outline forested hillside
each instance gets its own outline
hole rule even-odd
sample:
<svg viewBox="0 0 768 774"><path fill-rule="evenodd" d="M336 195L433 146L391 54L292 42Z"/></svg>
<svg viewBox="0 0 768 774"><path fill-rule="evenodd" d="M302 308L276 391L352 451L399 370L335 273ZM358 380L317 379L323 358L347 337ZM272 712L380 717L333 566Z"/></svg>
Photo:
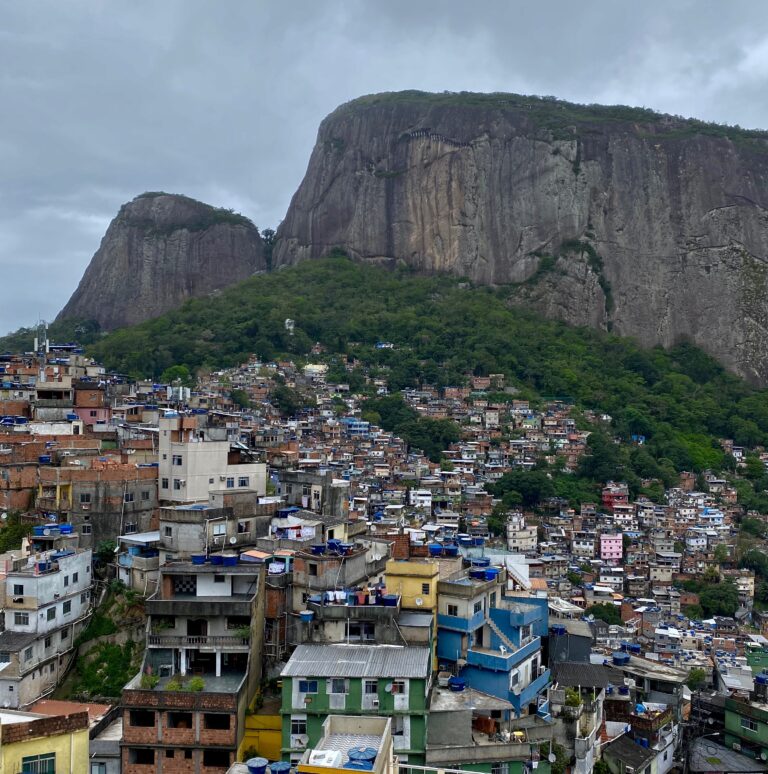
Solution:
<svg viewBox="0 0 768 774"><path fill-rule="evenodd" d="M157 376L172 365L186 365L190 370L228 366L241 362L254 352L267 360L281 355L306 358L314 342L322 342L331 354L340 354L386 373L391 391L425 382L441 385L461 384L468 374L506 373L509 382L528 396L559 397L610 414L618 436L645 435L644 456L678 469L722 466L723 453L715 438L728 437L747 447L768 442L768 404L765 391L755 390L694 347L683 343L671 350L644 349L632 341L596 331L570 327L506 305L506 288L473 287L455 278L417 276L408 270L389 271L336 256L247 280L213 298L192 300L177 310L138 326L118 331L98 341L89 351L109 368L133 375ZM363 382L361 369L337 374L359 386ZM392 341L395 349L376 349L377 341ZM285 327L286 318L296 321L292 336Z"/></svg>

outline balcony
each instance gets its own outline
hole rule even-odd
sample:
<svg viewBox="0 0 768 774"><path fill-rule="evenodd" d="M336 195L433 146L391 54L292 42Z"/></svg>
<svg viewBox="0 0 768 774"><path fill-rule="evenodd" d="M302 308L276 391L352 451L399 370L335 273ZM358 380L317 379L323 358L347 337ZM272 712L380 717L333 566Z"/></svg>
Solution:
<svg viewBox="0 0 768 774"><path fill-rule="evenodd" d="M70 500L64 498L58 499L55 497L47 497L38 497L36 501L37 510L48 511L69 511L72 507Z"/></svg>
<svg viewBox="0 0 768 774"><path fill-rule="evenodd" d="M467 619L459 616L453 616L442 614L438 614L438 627L441 628L455 630L465 632L473 631L483 625L486 617L482 611L472 615L471 619Z"/></svg>
<svg viewBox="0 0 768 774"><path fill-rule="evenodd" d="M242 616L250 617L253 613L254 596L247 594L234 594L230 596L213 597L181 596L169 599L149 599L146 604L147 613L152 616L176 616L197 617Z"/></svg>
<svg viewBox="0 0 768 774"><path fill-rule="evenodd" d="M148 634L147 639L147 644L154 647L191 648L204 649L233 648L245 650L250 650L250 639L236 636L217 635L207 636L186 636L155 634Z"/></svg>
<svg viewBox="0 0 768 774"><path fill-rule="evenodd" d="M337 604L323 605L313 602L307 602L307 609L315 613L315 620L329 620L338 621L349 620L376 621L387 622L400 613L399 599L397 606L372 605L347 605Z"/></svg>

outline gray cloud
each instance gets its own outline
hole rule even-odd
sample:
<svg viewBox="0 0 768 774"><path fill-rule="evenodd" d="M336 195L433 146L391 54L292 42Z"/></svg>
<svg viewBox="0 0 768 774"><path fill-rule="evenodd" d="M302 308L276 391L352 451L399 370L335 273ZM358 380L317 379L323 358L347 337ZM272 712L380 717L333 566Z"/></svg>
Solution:
<svg viewBox="0 0 768 774"><path fill-rule="evenodd" d="M55 315L74 289L111 218L123 202L148 189L181 192L216 205L236 208L262 228L278 224L304 171L320 120L340 103L366 93L398 89L506 91L552 95L583 102L620 102L753 127L768 128L768 5L760 2L699 0L636 3L589 0L528 3L497 0L468 5L454 0L311 2L180 0L119 2L38 0L34 3L4 3L0 43L0 278L0 332Z"/></svg>

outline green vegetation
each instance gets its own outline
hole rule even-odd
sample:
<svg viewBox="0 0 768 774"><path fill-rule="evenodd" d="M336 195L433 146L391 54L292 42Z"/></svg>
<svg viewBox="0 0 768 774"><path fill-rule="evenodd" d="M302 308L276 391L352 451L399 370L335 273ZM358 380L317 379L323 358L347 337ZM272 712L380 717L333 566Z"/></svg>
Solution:
<svg viewBox="0 0 768 774"><path fill-rule="evenodd" d="M19 513L13 512L8 514L8 516L4 523L0 521L0 554L12 550L18 550L21 546L23 538L29 535L32 530L31 525L22 521Z"/></svg>
<svg viewBox="0 0 768 774"><path fill-rule="evenodd" d="M74 677L70 690L70 695L86 699L99 697L112 698L119 698L123 687L136 673L139 667L143 650L137 643L129 640L124 646L102 642L97 645L84 656L78 658L75 666Z"/></svg>
<svg viewBox="0 0 768 774"><path fill-rule="evenodd" d="M532 479L507 480L496 496L516 492L523 497L536 486L547 496L563 497L573 504L597 498L596 484L612 477L628 481L633 497L642 492L659 501L662 485L676 484L678 471L728 468L734 460L722 451L718 438L729 437L742 446L768 445L768 403L765 392L752 388L695 347L683 343L670 350L642 348L632 340L553 322L507 304L512 287L474 288L458 279L445 276L424 277L402 268L390 271L337 255L271 274L253 277L213 298L195 299L169 314L99 339L88 351L111 369L136 376L157 377L172 366L183 366L193 375L198 369L230 367L245 361L252 352L264 358L290 357L302 364L317 340L327 349L328 379L348 382L353 389L371 390L362 369L387 380L391 392L428 383L443 386L464 384L467 374L503 373L520 396L540 405L542 396L559 396L577 405L577 416L587 409L612 416L611 424L578 423L590 429L589 452L574 475L541 466L528 474ZM365 407L365 416L407 436L408 442L439 460L440 445L456 437L457 425L418 418L394 395L389 401L373 397ZM761 477L738 480L740 503L768 514L768 476L753 463L749 472ZM284 414L297 409L294 394L281 390L272 396ZM645 445L615 444L616 437L629 442L633 435L645 436ZM286 317L296 321L293 336L285 328ZM394 349L376 349L380 340L392 341ZM354 360L356 367L350 372L345 365ZM657 482L644 490L643 481Z"/></svg>
<svg viewBox="0 0 768 774"><path fill-rule="evenodd" d="M695 691L701 688L705 685L707 677L704 669L694 667L690 671L686 680L686 685L691 691Z"/></svg>
<svg viewBox="0 0 768 774"><path fill-rule="evenodd" d="M145 227L151 232L158 234L167 234L179 230L185 230L193 232L205 230L215 225L222 224L240 225L255 228L251 220L229 208L223 208L213 207L190 197L178 194L168 194L164 192L146 192L139 195L136 199L153 198L159 196L172 196L176 199L183 200L196 209L197 213L197 220L186 223L182 226L170 225L166 228L162 228L153 220L149 219L143 220L136 217L129 217L129 225L141 226Z"/></svg>
<svg viewBox="0 0 768 774"><path fill-rule="evenodd" d="M441 461L441 453L446 447L460 439L460 430L458 425L452 420L423 418L413 409L405 403L400 395L396 394L376 399L371 399L365 402L362 407L364 416L376 416L382 427L399 435L411 446L421 449L433 462Z"/></svg>
<svg viewBox="0 0 768 774"><path fill-rule="evenodd" d="M706 617L717 616L732 616L734 612L738 607L738 592L735 584L730 581L725 581L706 586L701 592L699 596L699 603Z"/></svg>
<svg viewBox="0 0 768 774"><path fill-rule="evenodd" d="M48 327L48 338L55 343L68 343L76 341L84 346L93 343L101 337L102 333L99 324L93 320L68 319L51 323ZM36 327L23 327L0 338L0 352L27 352L32 350L37 332Z"/></svg>
<svg viewBox="0 0 768 774"><path fill-rule="evenodd" d="M656 141L665 137L673 138L694 136L700 134L717 137L725 137L735 141L747 141L759 148L768 137L768 132L661 114L650 109L618 105L575 104L549 96L536 96L501 93L448 92L436 93L409 90L368 95L358 98L339 107L334 113L341 113L390 104L482 108L500 110L525 110L524 117L536 127L551 132L554 139L568 139L587 133L597 125L608 123L625 125L627 130L642 136L649 135ZM578 166L574 171L578 174Z"/></svg>
<svg viewBox="0 0 768 774"><path fill-rule="evenodd" d="M618 607L610 603L599 603L589 607L585 611L585 615L592 615L597 619L601 620L610 625L621 625L621 615Z"/></svg>

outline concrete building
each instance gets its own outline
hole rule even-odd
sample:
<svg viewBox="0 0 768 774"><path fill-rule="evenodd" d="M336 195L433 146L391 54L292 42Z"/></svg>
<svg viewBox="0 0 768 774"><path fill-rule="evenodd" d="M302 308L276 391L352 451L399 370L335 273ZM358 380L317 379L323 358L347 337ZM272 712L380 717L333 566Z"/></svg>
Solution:
<svg viewBox="0 0 768 774"><path fill-rule="evenodd" d="M0 701L5 707L24 708L54 688L64 676L72 656L76 636L85 627L90 610L91 568L91 550L55 548L44 551L37 551L12 561L5 578L4 597L4 630L0 635L0 661L5 666L0 672Z"/></svg>
<svg viewBox="0 0 768 774"><path fill-rule="evenodd" d="M191 503L208 501L209 493L219 490L251 490L262 496L266 493L266 465L258 460L254 452L239 441L236 422L233 427L209 425L205 414L182 415L175 412L168 412L160 418L159 453L159 496L162 501L173 503Z"/></svg>
<svg viewBox="0 0 768 774"><path fill-rule="evenodd" d="M162 565L160 589L147 603L149 631L142 670L123 690L122 774L179 771L225 772L235 759L244 733L245 711L261 678L261 649L264 614L264 568L254 563L236 563L231 565L195 564L180 561Z"/></svg>
<svg viewBox="0 0 768 774"><path fill-rule="evenodd" d="M294 761L301 760L305 750L316 746L322 737L324 722L329 715L359 715L391 718L394 750L400 761L419 765L424 763L426 743L427 692L431 673L431 655L429 647L402 647L367 645L305 645L298 646L282 673L283 756Z"/></svg>
<svg viewBox="0 0 768 774"><path fill-rule="evenodd" d="M600 535L600 559L604 562L610 565L616 565L621 563L623 555L623 536L620 534L606 534L604 533Z"/></svg>

